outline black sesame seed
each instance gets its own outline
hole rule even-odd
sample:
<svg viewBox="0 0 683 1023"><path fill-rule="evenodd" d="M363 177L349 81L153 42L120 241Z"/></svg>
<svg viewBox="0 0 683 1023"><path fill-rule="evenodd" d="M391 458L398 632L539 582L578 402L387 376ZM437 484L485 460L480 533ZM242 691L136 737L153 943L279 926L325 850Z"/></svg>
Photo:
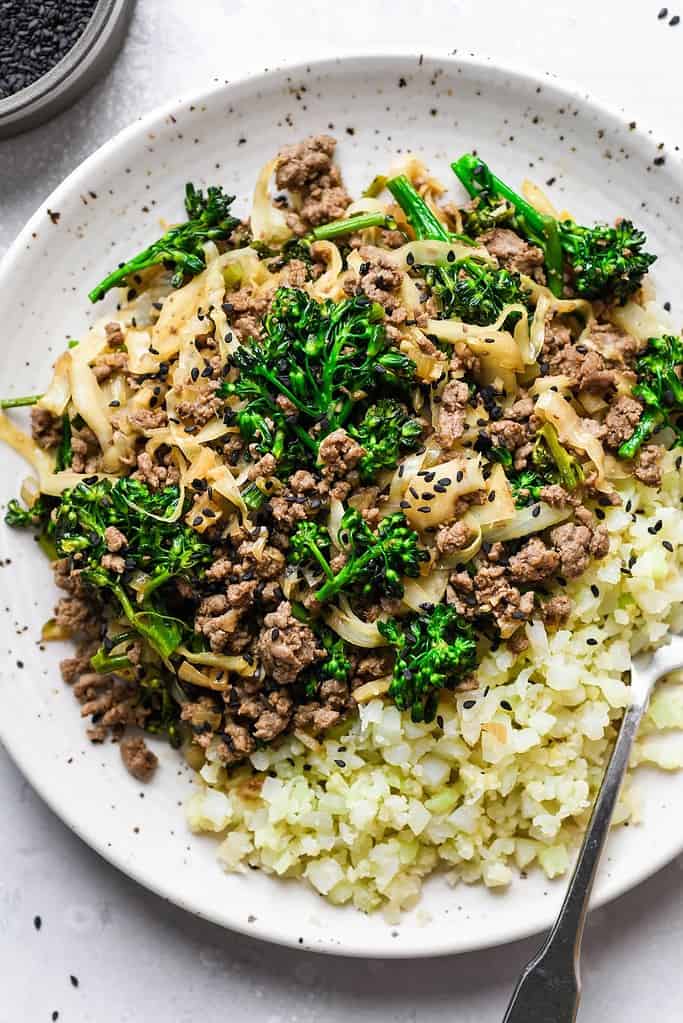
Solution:
<svg viewBox="0 0 683 1023"><path fill-rule="evenodd" d="M410 266L414 265L415 261L415 258L413 254L409 252L406 257L406 263Z"/></svg>
<svg viewBox="0 0 683 1023"><path fill-rule="evenodd" d="M677 26L680 22L680 16L676 15L675 15L670 19L669 24L671 26Z"/></svg>
<svg viewBox="0 0 683 1023"><path fill-rule="evenodd" d="M493 503L495 501L496 497L496 491L492 490L488 495L487 499L489 503Z"/></svg>
<svg viewBox="0 0 683 1023"><path fill-rule="evenodd" d="M197 367L193 367L190 374L193 381L197 381L197 380L199 376L199 370Z"/></svg>
<svg viewBox="0 0 683 1023"><path fill-rule="evenodd" d="M471 699L467 699L469 700L464 701L463 706L464 709L470 709L476 705L476 701Z"/></svg>
<svg viewBox="0 0 683 1023"><path fill-rule="evenodd" d="M36 930L38 931L41 929L42 925L42 920L40 916L37 914L34 918L33 923Z"/></svg>
<svg viewBox="0 0 683 1023"><path fill-rule="evenodd" d="M417 511L420 513L425 514L429 513L431 509L430 509L429 505L425 506L418 507Z"/></svg>
<svg viewBox="0 0 683 1023"><path fill-rule="evenodd" d="M598 644L598 640L597 639L593 637L589 637L586 641L587 645L594 646Z"/></svg>
<svg viewBox="0 0 683 1023"><path fill-rule="evenodd" d="M540 504L536 504L533 508L531 513L534 518L536 518L540 515L541 511L541 506Z"/></svg>
<svg viewBox="0 0 683 1023"><path fill-rule="evenodd" d="M335 759L335 761L334 761L337 766L341 768L345 768L346 766L346 762L342 759Z"/></svg>
<svg viewBox="0 0 683 1023"><path fill-rule="evenodd" d="M459 469L456 473L456 482L461 483L464 478L464 471L460 470ZM446 485L450 484L450 480L448 480L448 484L444 484Z"/></svg>
<svg viewBox="0 0 683 1023"><path fill-rule="evenodd" d="M592 595L596 598L600 597L599 596L599 589L597 585L593 584L590 587Z"/></svg>
<svg viewBox="0 0 683 1023"><path fill-rule="evenodd" d="M402 500L399 503L399 507L402 509L406 509L410 507L411 507L410 501Z"/></svg>
<svg viewBox="0 0 683 1023"><path fill-rule="evenodd" d="M501 700L500 704L502 708L508 711L512 711L512 707L508 700Z"/></svg>
<svg viewBox="0 0 683 1023"><path fill-rule="evenodd" d="M673 552L674 548L672 543L668 540L664 540L663 542L662 540L662 546L667 550L670 552Z"/></svg>
<svg viewBox="0 0 683 1023"><path fill-rule="evenodd" d="M605 512L600 508L599 507L595 509L595 513L596 517L600 520L604 520L605 516Z"/></svg>
<svg viewBox="0 0 683 1023"><path fill-rule="evenodd" d="M668 14L668 8L666 7L662 7L664 8L661 8L658 14L658 19L662 20L666 18Z"/></svg>
<svg viewBox="0 0 683 1023"><path fill-rule="evenodd" d="M442 729L444 728L444 720L442 716L441 715L437 715L436 720L438 727Z"/></svg>
<svg viewBox="0 0 683 1023"><path fill-rule="evenodd" d="M198 526L202 524L203 520L203 519L202 515L198 515L193 518L192 523L193 526Z"/></svg>
<svg viewBox="0 0 683 1023"><path fill-rule="evenodd" d="M74 975L70 975L70 979L71 985L75 988L79 987L79 982L77 977Z"/></svg>

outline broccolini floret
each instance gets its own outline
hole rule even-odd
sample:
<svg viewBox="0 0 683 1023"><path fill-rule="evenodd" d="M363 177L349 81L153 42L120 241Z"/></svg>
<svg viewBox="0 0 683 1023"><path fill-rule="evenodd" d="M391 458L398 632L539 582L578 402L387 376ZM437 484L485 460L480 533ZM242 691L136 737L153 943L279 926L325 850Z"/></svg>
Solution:
<svg viewBox="0 0 683 1023"><path fill-rule="evenodd" d="M362 595L382 594L400 597L404 594L403 575L414 578L419 575L420 564L428 559L428 554L418 546L418 536L408 525L403 513L395 513L384 518L374 532L356 509L349 509L343 515L339 531L339 544L347 560L339 572L334 572L329 561L330 539L323 527L311 521L301 522L292 536L289 556L290 562L319 568L326 579L315 593L315 598L322 604L327 603L341 592L359 590Z"/></svg>
<svg viewBox="0 0 683 1023"><path fill-rule="evenodd" d="M436 714L439 692L443 687L452 688L476 667L476 644L471 626L464 622L449 605L439 604L423 614L400 620L378 621L378 630L397 651L393 674L388 694L400 709L410 709L412 721L432 721Z"/></svg>
<svg viewBox="0 0 683 1023"><path fill-rule="evenodd" d="M125 477L116 481L100 480L90 484L82 483L63 494L54 514L54 534L57 556L69 559L73 568L81 570L83 579L96 589L110 593L132 627L163 657L168 657L181 642L185 626L170 614L158 591L173 578L181 576L190 581L194 581L211 559L211 549L193 530L171 518L179 499L179 491L175 486L156 492L151 491L142 483ZM122 554L126 562L123 573L103 566L102 559L108 552L105 532L110 525L116 527L127 539ZM135 590L130 583L134 574L137 580Z"/></svg>
<svg viewBox="0 0 683 1023"><path fill-rule="evenodd" d="M457 318L471 324L489 325L496 321L506 306L520 303L526 305L527 297L518 274L505 268L498 268L471 257L457 259L452 251L451 258L434 265L416 265L415 270L423 276L438 304L440 318ZM388 187L405 213L418 238L449 242L452 237L424 200L406 178L398 177L388 181Z"/></svg>
<svg viewBox="0 0 683 1023"><path fill-rule="evenodd" d="M247 444L255 443L260 454L270 453L298 466L315 464L320 443L325 436L348 423L359 399L373 394L379 387L403 387L412 380L415 367L413 361L388 343L383 324L384 310L361 295L335 303L319 303L297 288L279 288L263 323L261 339L239 347L231 356L240 376L222 383L219 393L224 397L241 399L241 405L234 413L234 418Z"/></svg>
<svg viewBox="0 0 683 1023"><path fill-rule="evenodd" d="M544 487L555 484L570 492L576 490L584 480L583 468L575 455L571 454L560 442L555 428L546 422L537 432L531 456L531 467L518 472L512 470L512 458L503 462L516 505L520 507L541 499L541 492ZM506 449L494 448L493 451L500 452Z"/></svg>
<svg viewBox="0 0 683 1023"><path fill-rule="evenodd" d="M677 336L665 335L658 338L649 338L645 351L637 358L636 367L638 378L632 392L642 403L644 407L641 417L632 436L619 446L618 453L622 458L633 459L650 435L667 425L674 430L678 444L683 441L683 432L678 424L670 420L673 413L683 411L683 381L679 374L683 368L683 341Z"/></svg>
<svg viewBox="0 0 683 1023"><path fill-rule="evenodd" d="M152 266L161 264L174 270L172 281L174 287L180 287L186 279L202 272L206 265L203 246L207 241L226 241L240 221L229 212L235 197L226 194L220 186L209 186L205 195L201 189L196 189L192 183L187 183L185 193L185 208L189 220L169 229L162 237L112 272L89 293L90 302L97 302L112 288L131 284L131 277Z"/></svg>
<svg viewBox="0 0 683 1023"><path fill-rule="evenodd" d="M585 227L570 220L560 221L549 215L541 213L494 174L482 160L472 154L466 154L452 164L452 168L472 198L479 199L480 217L487 210L500 210L502 204L509 204L506 218L509 226L543 250L549 287L556 296L563 295L565 271L569 271L575 292L585 298L624 301L639 288L643 278L656 257L644 251L646 236L627 220L622 220L614 227L603 225Z"/></svg>
<svg viewBox="0 0 683 1023"><path fill-rule="evenodd" d="M405 406L394 399L385 398L370 407L365 411L359 424L350 426L348 431L365 449L358 466L363 482L370 482L380 470L394 468L403 455L419 446L423 430L419 421L410 416Z"/></svg>

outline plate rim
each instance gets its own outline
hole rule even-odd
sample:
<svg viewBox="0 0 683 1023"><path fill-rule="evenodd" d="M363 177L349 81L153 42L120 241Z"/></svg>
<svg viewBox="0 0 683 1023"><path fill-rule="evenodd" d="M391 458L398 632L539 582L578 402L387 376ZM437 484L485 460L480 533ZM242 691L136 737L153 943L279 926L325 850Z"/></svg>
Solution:
<svg viewBox="0 0 683 1023"><path fill-rule="evenodd" d="M421 66L423 61L458 66L554 91L561 101L572 100L603 118L607 128L624 130L625 109L598 99L575 82L548 71L539 72L515 61L502 61L485 55L435 49L414 51L388 45L379 50L354 48L330 56L309 60L299 58L189 92L157 106L122 128L73 169L38 206L0 260L0 284L11 275L13 266L31 239L33 231L42 225L47 208L57 208L63 196L71 195L87 175L105 161L108 155L189 105L198 105L247 85L257 89L260 82L268 82L278 76L329 72L343 66L363 62L377 66L387 61ZM462 954L502 946L542 932L538 927L520 921L516 928L511 927L501 936L477 939L465 947L455 945L447 938L431 941L427 947L414 944L410 947L387 944L381 950L369 951L362 941L338 943L321 937L321 943L273 931L259 919L250 925L229 918L219 909L209 913L196 909L168 885L116 852L79 822L76 802L73 808L59 804L41 780L40 771L11 735L0 716L0 741L18 770L53 813L92 850L126 876L165 901L221 927L263 941L298 950L352 958L420 959ZM591 899L591 911L623 895L657 873L683 851L683 836L678 850L661 850L627 878L609 878L597 895ZM683 188L683 151L658 133L658 144L640 123L629 133L630 145L646 152L661 145Z"/></svg>

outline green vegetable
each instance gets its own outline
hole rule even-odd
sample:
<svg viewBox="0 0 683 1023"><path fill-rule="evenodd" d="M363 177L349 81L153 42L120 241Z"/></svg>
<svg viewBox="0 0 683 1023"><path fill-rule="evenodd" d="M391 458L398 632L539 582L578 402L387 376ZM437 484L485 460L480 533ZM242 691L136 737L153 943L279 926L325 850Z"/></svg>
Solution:
<svg viewBox="0 0 683 1023"><path fill-rule="evenodd" d="M30 508L23 508L17 499L12 499L8 502L5 517L6 525L16 528L29 528L42 529L46 527L49 522L51 512L54 506L54 500L41 494Z"/></svg>
<svg viewBox="0 0 683 1023"><path fill-rule="evenodd" d="M131 277L152 266L162 264L174 270L172 282L175 287L181 286L186 279L202 272L206 265L202 246L209 241L227 240L239 222L229 211L235 196L226 195L221 187L209 186L205 196L201 189L196 189L192 183L187 183L185 191L185 208L189 220L171 228L158 240L111 273L89 293L90 302L97 302L113 287L129 285Z"/></svg>
<svg viewBox="0 0 683 1023"><path fill-rule="evenodd" d="M30 395L28 396L24 396L12 398L0 399L0 409L6 409L19 407L32 406L36 404L42 397L42 395Z"/></svg>
<svg viewBox="0 0 683 1023"><path fill-rule="evenodd" d="M319 662L304 681L304 691L307 698L312 699L316 697L321 682L332 679L342 682L348 681L351 670L351 662L347 655L346 643L330 629L325 627L315 627L327 655L324 661Z"/></svg>
<svg viewBox="0 0 683 1023"><path fill-rule="evenodd" d="M457 318L471 324L488 325L496 321L506 305L517 303L527 304L527 295L522 289L519 275L504 268L496 268L470 257L457 259L452 252L453 259L436 265L419 265L415 268L425 279L438 302L440 318ZM388 181L388 187L405 213L419 239L448 241L452 238L423 199L406 178L400 177Z"/></svg>
<svg viewBox="0 0 683 1023"><path fill-rule="evenodd" d="M533 468L517 472L506 470L516 505L520 507L540 499L543 487L555 484L562 486L566 491L571 492L578 488L584 480L584 473L580 462L559 441L556 429L550 423L545 423L537 432L531 459Z"/></svg>
<svg viewBox="0 0 683 1023"><path fill-rule="evenodd" d="M70 467L73 459L72 438L72 430L71 421L66 410L62 417L62 435L57 450L55 467L58 472Z"/></svg>
<svg viewBox="0 0 683 1023"><path fill-rule="evenodd" d="M349 217L330 222L315 228L305 237L309 242L335 239L345 235L372 228L383 228L389 230L395 230L397 226L394 219L380 211L362 212Z"/></svg>
<svg viewBox="0 0 683 1023"><path fill-rule="evenodd" d="M432 721L436 713L439 690L444 687L452 688L476 667L476 645L472 628L460 618L449 605L439 604L422 614L407 619L378 621L378 630L397 651L391 684L388 693L401 710L410 708L413 721Z"/></svg>
<svg viewBox="0 0 683 1023"><path fill-rule="evenodd" d="M419 447L422 435L422 426L419 421L410 416L405 406L394 399L385 398L368 408L358 425L350 425L348 431L362 446L365 452L359 462L359 471L364 482L371 481L379 471L395 467L403 454Z"/></svg>
<svg viewBox="0 0 683 1023"><path fill-rule="evenodd" d="M319 567L326 578L314 597L321 603L328 602L341 592L349 592L359 587L361 594L385 594L400 597L404 591L402 576L418 577L420 563L428 559L427 552L419 548L417 534L408 526L403 513L395 513L383 519L374 533L357 510L349 509L342 516L339 533L339 541L347 559L343 567L335 574L329 564L330 538L323 526L308 520L299 524L291 539L289 557L292 563Z"/></svg>
<svg viewBox="0 0 683 1023"><path fill-rule="evenodd" d="M683 366L683 343L680 337L665 335L658 338L649 338L647 347L637 360L636 367L638 379L632 393L644 404L644 410L632 436L619 447L618 454L623 458L632 459L647 439L657 430L665 426L671 427L676 434L676 443L683 442L683 433L679 425L670 421L672 413L683 410L683 382L679 374Z"/></svg>
<svg viewBox="0 0 683 1023"><path fill-rule="evenodd" d="M561 221L540 212L496 176L482 160L471 154L465 154L451 166L470 195L477 200L480 219L487 210L493 219L503 207L510 227L543 250L549 287L555 296L563 295L565 270L570 271L575 292L589 299L615 299L622 302L640 286L643 277L657 257L643 251L646 236L629 221L623 220L614 228L604 225L587 228L569 220Z"/></svg>
<svg viewBox="0 0 683 1023"><path fill-rule="evenodd" d="M211 560L211 548L184 524L169 520L180 496L176 486L152 493L143 483L125 477L112 484L106 479L90 484L82 483L63 494L55 515L54 531L57 556L68 557L74 567L82 570L82 578L95 588L111 595L133 628L163 657L168 657L181 642L185 626L169 613L158 591L173 578L181 576L192 582ZM113 525L125 535L127 543L123 553L127 567L122 575L102 566L101 559L108 551L104 531ZM146 582L135 590L129 584L133 572L145 574Z"/></svg>
<svg viewBox="0 0 683 1023"><path fill-rule="evenodd" d="M222 383L219 394L240 399L243 404L233 415L246 444L255 443L260 455L269 452L293 466L315 465L319 444L326 435L347 424L360 397L372 395L379 387L403 387L414 375L414 363L397 349L389 346L382 322L384 315L382 307L361 295L336 303L330 301L320 304L298 288L279 288L263 323L261 339L239 347L232 355L233 363L239 371L238 379ZM286 399L291 409L283 409L277 398Z"/></svg>

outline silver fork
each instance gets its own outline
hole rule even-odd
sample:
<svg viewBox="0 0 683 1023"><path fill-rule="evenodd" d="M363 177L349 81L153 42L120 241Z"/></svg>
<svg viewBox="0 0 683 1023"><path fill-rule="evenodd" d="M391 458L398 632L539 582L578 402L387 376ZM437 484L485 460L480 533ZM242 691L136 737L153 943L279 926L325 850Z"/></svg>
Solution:
<svg viewBox="0 0 683 1023"><path fill-rule="evenodd" d="M623 717L617 739L600 788L578 858L559 915L544 945L526 966L517 985L504 1018L504 1023L573 1023L578 1011L581 991L580 962L581 945L590 896L613 813L627 766L634 739L656 682L666 674L683 667L683 636L676 636L669 644L658 649L654 653L634 658L631 670L631 703Z"/></svg>

